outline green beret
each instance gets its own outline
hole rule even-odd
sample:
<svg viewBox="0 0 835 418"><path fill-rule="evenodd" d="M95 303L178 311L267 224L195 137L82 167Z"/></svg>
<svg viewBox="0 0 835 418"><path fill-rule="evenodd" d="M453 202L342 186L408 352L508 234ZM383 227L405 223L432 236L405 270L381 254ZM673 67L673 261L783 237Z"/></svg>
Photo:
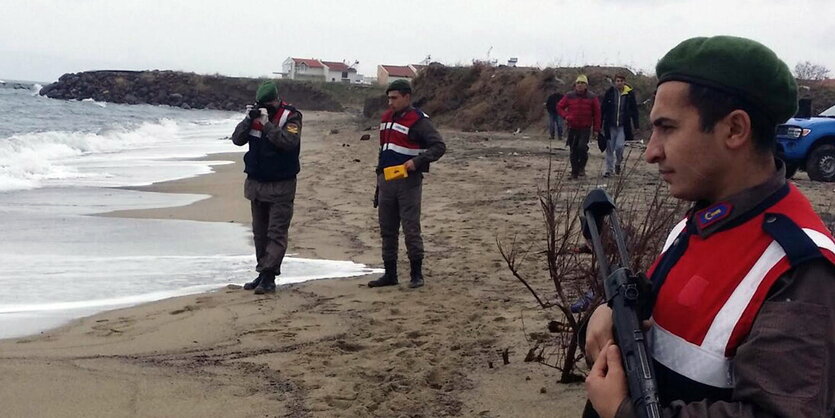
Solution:
<svg viewBox="0 0 835 418"><path fill-rule="evenodd" d="M716 36L714 37L698 37L685 40L671 50L657 63L656 70L659 85L668 81L680 81L709 87L740 97L763 112L772 122L781 123L787 120L797 112L797 86L794 78L786 64L769 48L753 40L729 36Z"/></svg>
<svg viewBox="0 0 835 418"><path fill-rule="evenodd" d="M408 80L402 79L397 79L390 83L387 89L386 88L386 93L394 90L398 91L402 93L411 93L412 89L410 84Z"/></svg>
<svg viewBox="0 0 835 418"><path fill-rule="evenodd" d="M272 101L278 99L278 90L276 84L272 81L264 81L259 87L256 94L256 102L260 103L264 103Z"/></svg>

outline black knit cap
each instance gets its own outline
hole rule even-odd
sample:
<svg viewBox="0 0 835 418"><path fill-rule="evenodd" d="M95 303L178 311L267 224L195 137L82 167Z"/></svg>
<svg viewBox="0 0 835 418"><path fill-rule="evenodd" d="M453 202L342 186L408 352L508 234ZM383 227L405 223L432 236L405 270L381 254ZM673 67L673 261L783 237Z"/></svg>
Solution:
<svg viewBox="0 0 835 418"><path fill-rule="evenodd" d="M787 65L771 50L758 42L744 38L728 36L716 36L714 37L698 37L685 40L671 50L657 63L656 70L659 85L668 81L680 81L709 87L740 97L764 113L772 122L781 123L792 117L797 111L797 87L796 82Z"/></svg>
<svg viewBox="0 0 835 418"><path fill-rule="evenodd" d="M402 93L406 93L411 94L412 90L410 83L404 79L398 79L391 82L386 90L386 94L390 92L395 90Z"/></svg>

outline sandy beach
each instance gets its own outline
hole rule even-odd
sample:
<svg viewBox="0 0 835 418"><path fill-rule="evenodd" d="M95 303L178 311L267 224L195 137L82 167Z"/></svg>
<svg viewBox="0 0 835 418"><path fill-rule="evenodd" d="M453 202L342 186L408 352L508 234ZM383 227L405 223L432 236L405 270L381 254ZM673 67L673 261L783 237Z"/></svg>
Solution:
<svg viewBox="0 0 835 418"><path fill-rule="evenodd" d="M544 131L533 129L522 134L443 132L449 151L424 179L422 220L426 250L425 270L427 286L414 291L405 287L369 289L364 284L374 276L316 281L281 287L275 295L261 296L231 288L102 313L36 336L0 341L0 416L19 417L564 417L579 416L584 403L584 386L557 384L557 371L539 364L522 362L529 348L525 334L541 331L550 314L542 312L525 288L508 272L495 241L518 234L542 240L542 222L536 191L544 186L548 167L549 142ZM353 261L379 267L381 263L376 211L372 206L377 149L376 130L359 129L350 114L307 111L303 135L302 164L288 253L303 257ZM110 213L106 216L183 219L250 224L249 206L242 193L243 174L240 154L212 155L211 160L233 160L237 163L214 167L214 174L142 188L151 191L208 194L210 198L183 207ZM810 182L803 172L796 184L819 206L832 199L833 184ZM588 167L589 178L575 185L586 189L600 184L601 153L593 149ZM656 168L640 163L635 189L657 180ZM553 141L557 175L569 158L563 142ZM404 248L401 243L400 271L409 272ZM548 279L543 275L536 288L547 293ZM508 349L509 365L502 362L501 353ZM366 133L373 139L359 140Z"/></svg>

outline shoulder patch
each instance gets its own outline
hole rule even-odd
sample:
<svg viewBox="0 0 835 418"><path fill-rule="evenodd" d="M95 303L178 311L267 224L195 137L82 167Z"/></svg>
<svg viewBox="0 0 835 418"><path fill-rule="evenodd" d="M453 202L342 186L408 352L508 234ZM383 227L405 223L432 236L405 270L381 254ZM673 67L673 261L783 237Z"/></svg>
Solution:
<svg viewBox="0 0 835 418"><path fill-rule="evenodd" d="M286 131L292 134L298 134L300 129L298 125L294 123L288 123L285 127Z"/></svg>

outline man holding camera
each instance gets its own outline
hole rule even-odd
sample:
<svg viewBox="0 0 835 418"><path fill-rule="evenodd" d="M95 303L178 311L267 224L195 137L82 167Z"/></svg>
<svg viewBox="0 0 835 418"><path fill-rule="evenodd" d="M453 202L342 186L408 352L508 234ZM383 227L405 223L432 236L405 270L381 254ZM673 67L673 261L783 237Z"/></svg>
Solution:
<svg viewBox="0 0 835 418"><path fill-rule="evenodd" d="M275 279L280 273L281 264L287 248L289 226L292 218L296 186L296 177L301 168L299 162L302 113L280 99L277 87L273 81L266 81L259 86L256 95L256 105L248 111L243 121L238 124L232 136L233 143L239 147L249 143L249 149L244 156L245 170L247 177L244 187L244 195L251 203L252 225L257 262L256 270L259 274L256 279L244 285L245 290L254 290L255 294L273 293L276 289Z"/></svg>

